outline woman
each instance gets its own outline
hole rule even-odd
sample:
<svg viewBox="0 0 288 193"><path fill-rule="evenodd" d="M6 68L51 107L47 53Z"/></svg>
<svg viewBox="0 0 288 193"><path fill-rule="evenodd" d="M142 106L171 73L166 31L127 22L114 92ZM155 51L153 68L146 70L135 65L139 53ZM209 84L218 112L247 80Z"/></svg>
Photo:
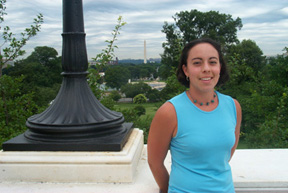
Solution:
<svg viewBox="0 0 288 193"><path fill-rule="evenodd" d="M239 139L241 119L241 108L239 103L235 100L214 90L215 86L222 84L228 79L227 69L221 51L220 45L211 39L199 39L191 42L186 45L183 50L177 72L178 81L190 89L173 98L161 106L156 113L151 125L148 140L148 163L161 192L165 193L204 192L231 193L235 193L232 178L231 169L229 163L237 146ZM170 177L164 165L164 160L170 147L172 161Z"/></svg>

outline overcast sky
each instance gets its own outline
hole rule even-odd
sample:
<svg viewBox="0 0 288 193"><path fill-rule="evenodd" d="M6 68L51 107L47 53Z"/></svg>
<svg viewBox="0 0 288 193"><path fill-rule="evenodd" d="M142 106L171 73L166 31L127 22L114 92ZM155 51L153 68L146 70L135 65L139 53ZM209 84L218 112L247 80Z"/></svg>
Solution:
<svg viewBox="0 0 288 193"><path fill-rule="evenodd" d="M248 39L254 40L266 55L275 55L283 53L283 48L288 46L288 0L200 0L106 0L83 0L87 51L89 60L104 49L106 48L105 40L110 40L112 37L111 33L117 21L118 16L122 16L127 25L122 28L116 44L119 48L115 50L115 55L120 59L143 59L144 55L144 40L146 40L147 50L147 58L160 58L160 54L163 54L162 43L166 40L165 34L161 32L164 22L173 23L172 16L181 11L196 9L200 11L205 12L212 10L227 14L231 14L234 19L238 17L242 18L243 27L238 33L239 40ZM5 22L1 24L1 29L6 25L10 26L11 30L19 35L26 27L30 26L38 13L42 13L44 17L44 23L41 28L41 32L30 40L24 48L27 53L24 57L26 57L33 51L36 46L47 46L55 48L61 56L62 49L62 0L7 0Z"/></svg>

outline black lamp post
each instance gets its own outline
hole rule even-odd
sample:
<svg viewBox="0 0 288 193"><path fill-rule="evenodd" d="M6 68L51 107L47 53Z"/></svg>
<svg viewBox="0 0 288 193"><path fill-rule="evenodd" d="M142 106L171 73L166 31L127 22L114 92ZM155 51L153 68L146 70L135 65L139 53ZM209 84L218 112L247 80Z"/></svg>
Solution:
<svg viewBox="0 0 288 193"><path fill-rule="evenodd" d="M62 65L63 73L62 71L63 80L61 88L52 105L47 108L43 113L31 116L26 123L28 130L24 133L2 144L4 151L120 151L127 140L132 130L132 123L124 123L124 118L122 114L117 112L112 111L103 106L96 98L90 89L86 79L88 66L85 38L82 0L63 0L63 28Z"/></svg>

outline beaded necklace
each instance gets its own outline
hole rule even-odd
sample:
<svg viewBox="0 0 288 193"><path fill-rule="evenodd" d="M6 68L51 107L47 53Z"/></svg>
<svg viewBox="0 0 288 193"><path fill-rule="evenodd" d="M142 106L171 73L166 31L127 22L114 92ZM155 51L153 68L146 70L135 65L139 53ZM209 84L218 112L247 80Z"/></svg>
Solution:
<svg viewBox="0 0 288 193"><path fill-rule="evenodd" d="M188 93L194 103L197 104L197 103L201 106L202 106L205 104L202 102L199 103L195 98L194 100L189 91L188 92ZM213 98L210 102L206 102L206 104L205 102L206 106L209 106L210 104L215 102L215 100L216 96L217 96L215 92L214 91Z"/></svg>

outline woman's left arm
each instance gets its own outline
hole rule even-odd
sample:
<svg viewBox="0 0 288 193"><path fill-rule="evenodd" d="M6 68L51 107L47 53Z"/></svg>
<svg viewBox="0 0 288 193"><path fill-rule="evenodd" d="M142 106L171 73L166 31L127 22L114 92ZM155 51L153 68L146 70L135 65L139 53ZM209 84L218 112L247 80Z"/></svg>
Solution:
<svg viewBox="0 0 288 193"><path fill-rule="evenodd" d="M235 130L235 138L236 140L234 145L231 151L231 155L230 160L231 160L234 153L237 147L239 141L240 133L240 129L242 118L242 112L241 107L238 101L234 99L235 104L236 108L237 118L237 122Z"/></svg>

